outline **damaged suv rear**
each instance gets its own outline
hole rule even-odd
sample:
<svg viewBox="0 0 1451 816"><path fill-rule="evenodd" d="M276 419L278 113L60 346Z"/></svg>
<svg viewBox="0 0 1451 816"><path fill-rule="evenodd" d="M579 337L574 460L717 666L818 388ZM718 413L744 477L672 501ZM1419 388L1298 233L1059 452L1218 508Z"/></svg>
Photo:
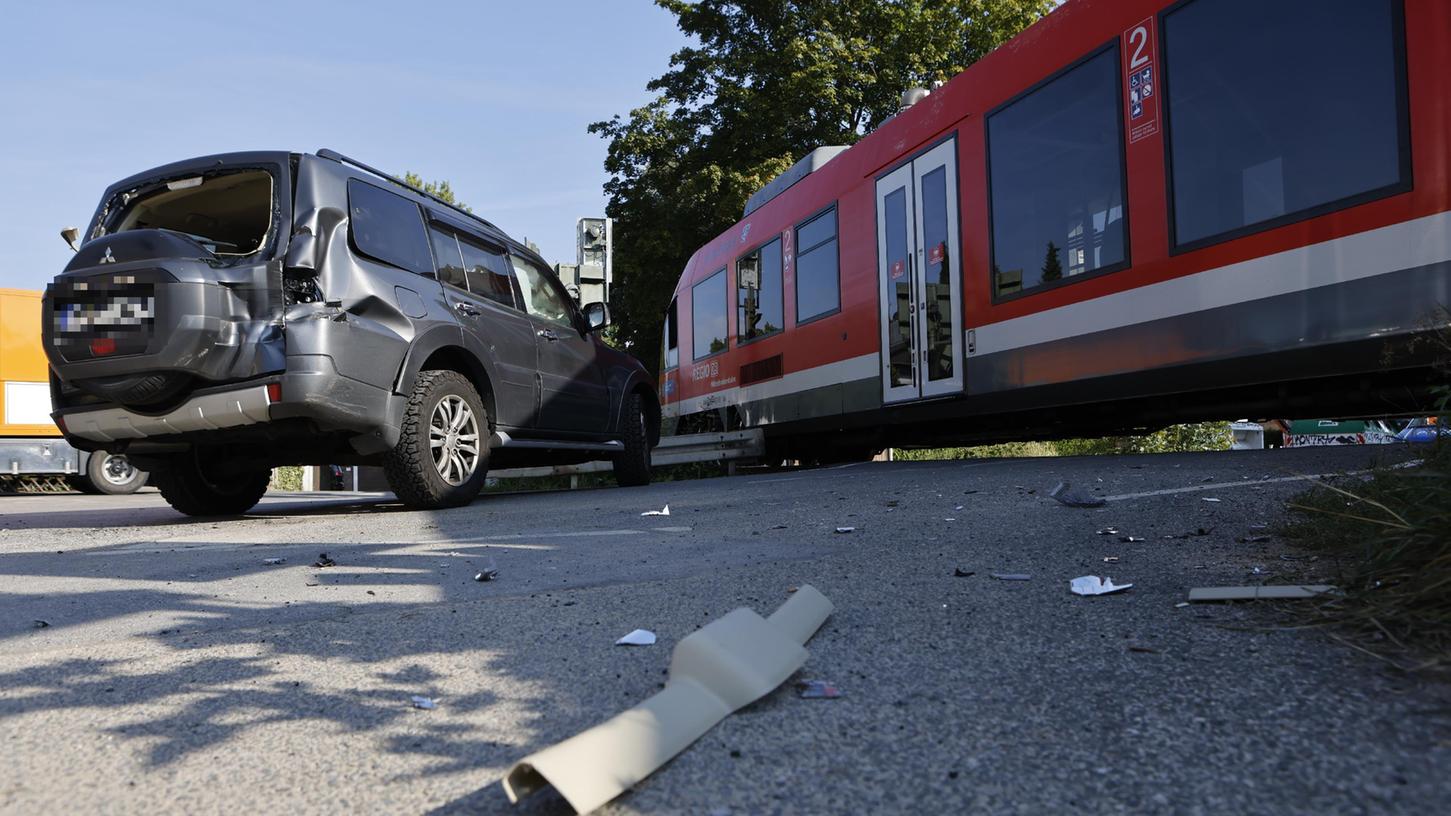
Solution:
<svg viewBox="0 0 1451 816"><path fill-rule="evenodd" d="M233 153L170 164L121 181L107 190L70 264L46 291L44 327L56 420L74 446L120 453L155 473L154 481L174 508L193 515L240 514L261 499L272 467L287 464L382 464L398 497L420 509L463 504L476 496L489 467L612 459L621 484L648 482L650 449L658 439L658 401L642 365L598 339L609 312L602 303L578 309L538 255L487 222L379 171L330 151Z"/></svg>

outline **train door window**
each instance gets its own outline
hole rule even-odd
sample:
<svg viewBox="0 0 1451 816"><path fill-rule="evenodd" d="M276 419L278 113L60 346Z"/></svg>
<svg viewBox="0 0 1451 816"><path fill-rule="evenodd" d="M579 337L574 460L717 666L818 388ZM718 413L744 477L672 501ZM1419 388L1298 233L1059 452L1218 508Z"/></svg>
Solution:
<svg viewBox="0 0 1451 816"><path fill-rule="evenodd" d="M693 359L697 360L727 350L727 291L725 270L721 269L703 281L694 285L692 289L692 300Z"/></svg>
<svg viewBox="0 0 1451 816"><path fill-rule="evenodd" d="M840 290L838 270L837 227L836 211L834 207L799 226L796 231L797 256L795 262L796 320L798 324L835 312L840 308Z"/></svg>
<svg viewBox="0 0 1451 816"><path fill-rule="evenodd" d="M677 300L672 299L666 313L662 342L663 370L674 369L678 364L678 337Z"/></svg>
<svg viewBox="0 0 1451 816"><path fill-rule="evenodd" d="M429 250L429 241L418 206L407 199L356 179L349 179L348 184L349 210L349 230L353 245L363 254L393 266L421 274L433 274L434 269Z"/></svg>
<svg viewBox="0 0 1451 816"><path fill-rule="evenodd" d="M1108 273L1128 265L1118 47L1114 44L1099 51L994 111L987 119L990 186L993 291L998 298L1068 283L1085 275Z"/></svg>
<svg viewBox="0 0 1451 816"><path fill-rule="evenodd" d="M469 290L475 294L511 308L515 307L510 266L503 254L461 238L459 244L461 251L464 271Z"/></svg>
<svg viewBox="0 0 1451 816"><path fill-rule="evenodd" d="M784 326L784 310L782 284L782 241L777 238L737 260L737 320L738 342L743 343L779 332Z"/></svg>
<svg viewBox="0 0 1451 816"><path fill-rule="evenodd" d="M438 280L459 288L467 288L462 259L457 238L454 234L436 227L431 227L429 231L434 254L436 276Z"/></svg>
<svg viewBox="0 0 1451 816"><path fill-rule="evenodd" d="M1176 249L1183 250L1305 218L1409 188L1410 169L1405 97L1401 0L1284 0L1254 5L1252 15L1245 5L1194 0L1166 14L1163 21L1173 231Z"/></svg>

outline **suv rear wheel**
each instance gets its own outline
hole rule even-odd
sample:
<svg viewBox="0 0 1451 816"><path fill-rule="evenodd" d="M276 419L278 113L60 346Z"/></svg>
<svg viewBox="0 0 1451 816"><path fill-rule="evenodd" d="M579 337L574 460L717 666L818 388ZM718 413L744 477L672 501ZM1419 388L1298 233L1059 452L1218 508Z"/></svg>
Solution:
<svg viewBox="0 0 1451 816"><path fill-rule="evenodd" d="M384 471L390 486L404 504L415 509L432 509L465 505L477 497L486 477L489 454L488 417L476 389L462 374L448 370L429 370L419 374L404 414L401 436L398 445L384 456Z"/></svg>
<svg viewBox="0 0 1451 816"><path fill-rule="evenodd" d="M177 457L166 469L155 474L155 481L163 497L174 509L191 516L217 516L240 515L256 505L267 489L271 474L270 468L258 466L241 470L222 471L209 461L205 451L195 450L189 454Z"/></svg>
<svg viewBox="0 0 1451 816"><path fill-rule="evenodd" d="M616 481L621 486L647 486L651 480L651 456L649 431L646 426L647 418L640 392L633 392L626 398L622 421L622 439L625 449L613 459L613 468Z"/></svg>

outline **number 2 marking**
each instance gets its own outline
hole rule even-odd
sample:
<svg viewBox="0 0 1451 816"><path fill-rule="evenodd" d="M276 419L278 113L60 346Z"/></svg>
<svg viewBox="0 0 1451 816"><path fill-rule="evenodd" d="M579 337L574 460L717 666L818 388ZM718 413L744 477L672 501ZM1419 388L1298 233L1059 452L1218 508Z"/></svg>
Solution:
<svg viewBox="0 0 1451 816"><path fill-rule="evenodd" d="M1128 69L1133 70L1150 61L1148 56L1143 53L1148 40L1148 32L1145 26L1141 25L1131 30L1129 36L1130 44L1134 46L1133 54Z"/></svg>

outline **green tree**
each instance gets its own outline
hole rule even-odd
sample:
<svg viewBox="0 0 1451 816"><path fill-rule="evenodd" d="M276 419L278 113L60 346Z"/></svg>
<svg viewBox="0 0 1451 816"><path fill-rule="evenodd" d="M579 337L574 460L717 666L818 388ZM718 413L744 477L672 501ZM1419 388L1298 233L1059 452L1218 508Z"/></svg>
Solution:
<svg viewBox="0 0 1451 816"><path fill-rule="evenodd" d="M469 206L458 201L450 184L447 180L433 181L426 181L419 175L410 171L403 176L403 180L408 184L421 189L428 193L436 196L446 202L454 205L468 212L473 212Z"/></svg>
<svg viewBox="0 0 1451 816"><path fill-rule="evenodd" d="M1041 271L1041 280L1045 282L1061 280L1063 274L1062 264L1059 256L1060 250L1053 241L1048 241L1045 258Z"/></svg>
<svg viewBox="0 0 1451 816"><path fill-rule="evenodd" d="M615 219L615 287L611 303L624 345L652 366L657 365L661 324L674 284L693 251L739 219L746 197L811 150L823 145L852 144L896 111L902 90L950 78L1057 5L1054 0L655 0L675 16L680 29L698 44L677 51L667 72L647 85L657 98L627 115L591 125L589 130L607 139L607 213Z"/></svg>

